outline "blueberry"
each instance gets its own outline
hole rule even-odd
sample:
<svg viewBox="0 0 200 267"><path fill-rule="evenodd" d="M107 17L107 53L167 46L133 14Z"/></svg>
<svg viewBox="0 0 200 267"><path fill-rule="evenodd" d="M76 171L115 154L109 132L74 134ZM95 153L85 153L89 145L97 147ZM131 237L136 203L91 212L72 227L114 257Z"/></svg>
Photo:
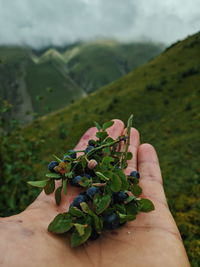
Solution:
<svg viewBox="0 0 200 267"><path fill-rule="evenodd" d="M84 194L79 194L79 195L75 197L73 201L70 205L70 207L75 207L80 208L80 203L84 202L88 202L86 201L88 200L86 195Z"/></svg>
<svg viewBox="0 0 200 267"><path fill-rule="evenodd" d="M82 186L78 183L81 181L82 177L80 176L75 176L71 181L71 183L69 183L73 186L80 187Z"/></svg>
<svg viewBox="0 0 200 267"><path fill-rule="evenodd" d="M115 229L119 227L120 225L120 219L118 215L114 212L112 213L111 213L104 215L104 227L107 229Z"/></svg>
<svg viewBox="0 0 200 267"><path fill-rule="evenodd" d="M114 193L113 192L113 197L114 203L119 204L124 202L124 201L128 196L128 194L122 191Z"/></svg>
<svg viewBox="0 0 200 267"><path fill-rule="evenodd" d="M135 178L138 178L139 180L140 176L140 175L138 171L133 171L130 173L130 177L131 176Z"/></svg>
<svg viewBox="0 0 200 267"><path fill-rule="evenodd" d="M91 199L93 199L94 195L98 193L100 193L100 189L97 187L93 186L89 188L88 188L86 192L87 196Z"/></svg>
<svg viewBox="0 0 200 267"><path fill-rule="evenodd" d="M91 146L95 146L96 145L96 141L91 139L91 140L88 141L88 145Z"/></svg>
<svg viewBox="0 0 200 267"><path fill-rule="evenodd" d="M65 161L67 161L68 158L76 159L77 155L75 151L73 150L69 150L66 152L71 154L69 155L65 155L63 159Z"/></svg>
<svg viewBox="0 0 200 267"><path fill-rule="evenodd" d="M94 146L89 146L91 145L87 146L87 148L85 150L85 154L86 154L92 150L93 148L94 150Z"/></svg>
<svg viewBox="0 0 200 267"><path fill-rule="evenodd" d="M87 173L83 175L85 177L89 179L93 177L89 174Z"/></svg>
<svg viewBox="0 0 200 267"><path fill-rule="evenodd" d="M58 166L60 164L56 161L51 161L48 166L48 170L51 172L56 172L54 169L54 167Z"/></svg>
<svg viewBox="0 0 200 267"><path fill-rule="evenodd" d="M83 195L85 198L85 202L88 202L90 199L88 195L87 196L86 192L82 192L78 195Z"/></svg>

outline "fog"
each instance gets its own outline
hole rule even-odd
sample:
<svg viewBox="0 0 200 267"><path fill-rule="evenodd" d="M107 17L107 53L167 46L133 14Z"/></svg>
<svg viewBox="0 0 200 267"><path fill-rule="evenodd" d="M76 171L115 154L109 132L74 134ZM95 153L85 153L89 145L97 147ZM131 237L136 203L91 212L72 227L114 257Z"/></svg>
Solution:
<svg viewBox="0 0 200 267"><path fill-rule="evenodd" d="M147 40L169 44L185 37L198 31L200 27L200 0L168 0L164 1L160 0L50 0L0 0L0 44L11 44L28 45L37 48L52 45L60 46L82 40L92 40L96 38L104 38L115 39L123 41L136 41Z"/></svg>

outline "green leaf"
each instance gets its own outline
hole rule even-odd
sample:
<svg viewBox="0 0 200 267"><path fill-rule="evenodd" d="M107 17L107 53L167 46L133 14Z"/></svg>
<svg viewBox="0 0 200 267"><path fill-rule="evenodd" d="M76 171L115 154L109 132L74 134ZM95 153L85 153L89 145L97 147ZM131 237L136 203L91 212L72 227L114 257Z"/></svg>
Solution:
<svg viewBox="0 0 200 267"><path fill-rule="evenodd" d="M62 160L55 155L52 156L59 162L63 162L63 160Z"/></svg>
<svg viewBox="0 0 200 267"><path fill-rule="evenodd" d="M62 186L61 186L57 188L55 194L55 196L56 204L59 205L61 201L61 196Z"/></svg>
<svg viewBox="0 0 200 267"><path fill-rule="evenodd" d="M109 178L105 176L105 175L100 172L95 172L95 173L100 179L104 181L108 181L109 179Z"/></svg>
<svg viewBox="0 0 200 267"><path fill-rule="evenodd" d="M121 188L122 191L128 190L129 186L129 181L128 183L127 177L121 169L115 169L115 171L118 175L120 178L122 183Z"/></svg>
<svg viewBox="0 0 200 267"><path fill-rule="evenodd" d="M92 180L86 177L82 177L79 183L82 187L89 187L91 185L92 181Z"/></svg>
<svg viewBox="0 0 200 267"><path fill-rule="evenodd" d="M96 137L102 140L103 140L108 136L107 132L103 131L104 132L98 132L96 133Z"/></svg>
<svg viewBox="0 0 200 267"><path fill-rule="evenodd" d="M137 196L141 195L142 191L142 188L138 185L131 185L130 188L130 190L134 196L139 197Z"/></svg>
<svg viewBox="0 0 200 267"><path fill-rule="evenodd" d="M94 225L97 232L100 233L102 231L103 227L103 223L101 219L101 218L98 217L89 207L86 202L82 202L81 204L80 202L80 205L83 211L88 214L93 218Z"/></svg>
<svg viewBox="0 0 200 267"><path fill-rule="evenodd" d="M129 203L125 205L126 213L130 215L136 215L137 214L139 210L138 209L137 203L134 201L133 201L129 202Z"/></svg>
<svg viewBox="0 0 200 267"><path fill-rule="evenodd" d="M95 194L94 200L93 200L96 211L96 212L98 215L102 213L109 205L111 201L111 196L107 194L108 195L101 195L97 194L96 196Z"/></svg>
<svg viewBox="0 0 200 267"><path fill-rule="evenodd" d="M100 234L102 232L103 226L103 221L101 217L98 217L95 213L93 217L94 221L94 225L96 232Z"/></svg>
<svg viewBox="0 0 200 267"><path fill-rule="evenodd" d="M133 214L127 214L129 215L125 214L118 213L118 214L120 218L120 223L121 223L134 220L135 218L136 220L136 216Z"/></svg>
<svg viewBox="0 0 200 267"><path fill-rule="evenodd" d="M95 122L94 123L95 125L98 130L99 131L100 131L102 127L101 127L99 123Z"/></svg>
<svg viewBox="0 0 200 267"><path fill-rule="evenodd" d="M65 173L65 177L70 178L74 177L73 176L73 172L67 172L69 173Z"/></svg>
<svg viewBox="0 0 200 267"><path fill-rule="evenodd" d="M110 154L110 147L106 147L102 150L104 154Z"/></svg>
<svg viewBox="0 0 200 267"><path fill-rule="evenodd" d="M40 181L32 181L26 182L29 184L36 187L43 188L45 187L49 180L44 180Z"/></svg>
<svg viewBox="0 0 200 267"><path fill-rule="evenodd" d="M120 191L122 184L122 182L120 178L117 174L113 173L112 175L112 179L109 184L112 191L115 192L116 192Z"/></svg>
<svg viewBox="0 0 200 267"><path fill-rule="evenodd" d="M62 184L63 188L63 191L66 196L67 194L67 180L63 180Z"/></svg>
<svg viewBox="0 0 200 267"><path fill-rule="evenodd" d="M93 216L93 212L89 207L86 202L81 202L80 205L83 211L88 214L92 216Z"/></svg>
<svg viewBox="0 0 200 267"><path fill-rule="evenodd" d="M81 210L76 207L70 207L69 209L69 213L73 216L80 217L84 217L85 216L84 212L81 211Z"/></svg>
<svg viewBox="0 0 200 267"><path fill-rule="evenodd" d="M47 172L46 177L51 178L61 178L60 175L61 174L53 173L48 173Z"/></svg>
<svg viewBox="0 0 200 267"><path fill-rule="evenodd" d="M126 213L126 209L124 205L123 203L123 205L117 204L116 203L113 207L115 211L117 211L121 213Z"/></svg>
<svg viewBox="0 0 200 267"><path fill-rule="evenodd" d="M125 203L128 203L133 201L134 200L135 202L136 198L135 196L129 196L125 201Z"/></svg>
<svg viewBox="0 0 200 267"><path fill-rule="evenodd" d="M53 193L55 189L55 180L51 179L50 179L44 188L44 190L47 195Z"/></svg>
<svg viewBox="0 0 200 267"><path fill-rule="evenodd" d="M139 179L131 176L128 176L128 180L133 184L139 184Z"/></svg>
<svg viewBox="0 0 200 267"><path fill-rule="evenodd" d="M110 121L105 123L104 123L102 127L103 132L104 131L108 128L112 126L114 123L114 121Z"/></svg>
<svg viewBox="0 0 200 267"><path fill-rule="evenodd" d="M103 158L102 163L102 164L107 165L108 165L112 162L114 162L114 161L113 157L107 156Z"/></svg>
<svg viewBox="0 0 200 267"><path fill-rule="evenodd" d="M71 236L71 245L72 249L74 247L76 247L80 245L87 241L91 234L92 230L91 226L88 225L85 229L85 231L83 235L81 237L80 235L77 231L73 232Z"/></svg>
<svg viewBox="0 0 200 267"><path fill-rule="evenodd" d="M70 230L72 227L73 226L72 219L68 213L62 213L64 214L60 214L55 217L53 221L49 224L48 229L48 231L55 233L64 233Z"/></svg>
<svg viewBox="0 0 200 267"><path fill-rule="evenodd" d="M74 223L74 225L76 229L80 236L83 236L84 235L86 226L82 224L76 223Z"/></svg>
<svg viewBox="0 0 200 267"><path fill-rule="evenodd" d="M126 160L131 160L133 156L131 152L127 152L126 156Z"/></svg>
<svg viewBox="0 0 200 267"><path fill-rule="evenodd" d="M139 210L142 212L147 212L151 211L155 209L154 204L148 199L146 199L142 198L142 199L138 201L139 206Z"/></svg>

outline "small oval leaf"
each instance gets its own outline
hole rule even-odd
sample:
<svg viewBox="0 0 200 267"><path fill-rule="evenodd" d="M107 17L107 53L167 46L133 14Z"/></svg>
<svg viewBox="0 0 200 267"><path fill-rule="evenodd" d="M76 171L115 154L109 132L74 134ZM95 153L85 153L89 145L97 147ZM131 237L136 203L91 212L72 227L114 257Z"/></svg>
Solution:
<svg viewBox="0 0 200 267"><path fill-rule="evenodd" d="M133 195L137 197L141 195L142 192L142 188L138 185L131 185L130 187L130 191L131 191Z"/></svg>
<svg viewBox="0 0 200 267"><path fill-rule="evenodd" d="M112 176L112 180L110 182L110 187L113 192L117 192L120 191L122 184L122 182L120 178L117 174L113 173Z"/></svg>
<svg viewBox="0 0 200 267"><path fill-rule="evenodd" d="M62 186L61 186L57 188L55 194L55 196L56 204L59 205L61 201L61 196Z"/></svg>
<svg viewBox="0 0 200 267"><path fill-rule="evenodd" d="M145 198L141 199L142 200L138 201L140 211L143 212L147 212L151 211L155 209L154 204L148 199L143 199Z"/></svg>
<svg viewBox="0 0 200 267"><path fill-rule="evenodd" d="M26 182L29 184L36 187L43 188L45 187L49 180L44 180L40 181L32 181Z"/></svg>
<svg viewBox="0 0 200 267"><path fill-rule="evenodd" d="M55 180L51 179L50 179L44 188L44 190L47 195L53 193L55 189Z"/></svg>
<svg viewBox="0 0 200 267"><path fill-rule="evenodd" d="M114 123L114 121L109 121L105 123L104 123L102 127L103 132L104 131L108 128L112 126Z"/></svg>
<svg viewBox="0 0 200 267"><path fill-rule="evenodd" d="M91 226L88 225L85 229L85 231L83 235L81 237L80 235L77 231L73 232L71 236L71 247L76 247L82 244L87 241L91 234L92 230Z"/></svg>
<svg viewBox="0 0 200 267"><path fill-rule="evenodd" d="M99 195L97 194L94 198L94 203L96 210L96 212L98 215L102 213L109 205L111 201L111 196L107 194L108 195Z"/></svg>
<svg viewBox="0 0 200 267"><path fill-rule="evenodd" d="M64 233L71 229L71 228L73 225L71 217L66 213L61 214L57 215L51 223L50 223L48 227L48 231L55 233Z"/></svg>
<svg viewBox="0 0 200 267"><path fill-rule="evenodd" d="M67 180L63 180L63 191L66 196L67 194Z"/></svg>

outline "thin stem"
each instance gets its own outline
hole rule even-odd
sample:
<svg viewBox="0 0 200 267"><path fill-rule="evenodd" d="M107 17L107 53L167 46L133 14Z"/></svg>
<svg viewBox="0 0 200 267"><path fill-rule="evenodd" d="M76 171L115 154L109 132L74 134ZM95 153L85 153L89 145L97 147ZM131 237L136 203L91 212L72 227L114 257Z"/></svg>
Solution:
<svg viewBox="0 0 200 267"><path fill-rule="evenodd" d="M123 169L125 165L127 160L128 149L130 145L130 134L133 121L133 113L129 118L127 124L127 141L125 146L125 150L122 156L121 166Z"/></svg>

